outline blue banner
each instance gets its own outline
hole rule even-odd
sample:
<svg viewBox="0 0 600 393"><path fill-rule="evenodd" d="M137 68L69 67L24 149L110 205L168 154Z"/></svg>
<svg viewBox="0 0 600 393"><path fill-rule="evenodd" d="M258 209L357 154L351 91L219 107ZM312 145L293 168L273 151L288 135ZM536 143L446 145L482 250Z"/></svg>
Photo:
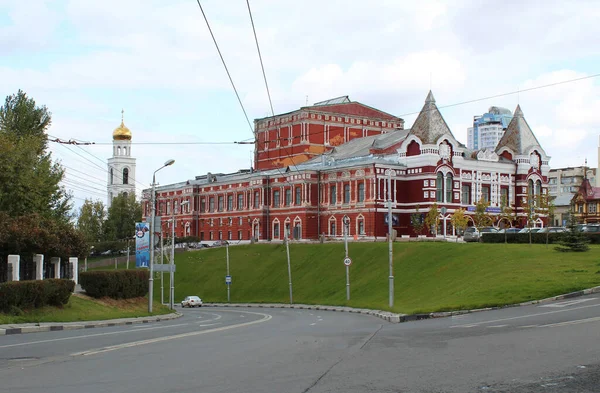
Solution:
<svg viewBox="0 0 600 393"><path fill-rule="evenodd" d="M485 210L486 212L491 213L501 213L501 208L499 207L487 207ZM476 208L475 206L468 206L467 209L467 211L471 212L475 212Z"/></svg>
<svg viewBox="0 0 600 393"><path fill-rule="evenodd" d="M148 268L150 260L149 239L149 223L141 222L143 223L136 223L135 231L136 241L136 268Z"/></svg>

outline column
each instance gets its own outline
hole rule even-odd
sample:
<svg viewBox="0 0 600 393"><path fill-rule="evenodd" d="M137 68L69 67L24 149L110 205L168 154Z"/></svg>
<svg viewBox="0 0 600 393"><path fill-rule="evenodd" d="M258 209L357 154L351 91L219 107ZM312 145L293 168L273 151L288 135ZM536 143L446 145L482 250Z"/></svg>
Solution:
<svg viewBox="0 0 600 393"><path fill-rule="evenodd" d="M60 278L60 267L61 261L60 257L52 257L51 260L51 264L54 265L54 278Z"/></svg>
<svg viewBox="0 0 600 393"><path fill-rule="evenodd" d="M11 281L19 281L20 277L20 255L8 255L8 265L13 268L12 269L12 275L10 278Z"/></svg>
<svg viewBox="0 0 600 393"><path fill-rule="evenodd" d="M75 283L77 286L78 282L78 258L76 257L70 257L69 260L70 265L71 263L72 275L72 279Z"/></svg>
<svg viewBox="0 0 600 393"><path fill-rule="evenodd" d="M43 275L43 271L44 255L42 254L37 254L35 255L34 256L34 260L36 275L36 280L42 280L44 279Z"/></svg>

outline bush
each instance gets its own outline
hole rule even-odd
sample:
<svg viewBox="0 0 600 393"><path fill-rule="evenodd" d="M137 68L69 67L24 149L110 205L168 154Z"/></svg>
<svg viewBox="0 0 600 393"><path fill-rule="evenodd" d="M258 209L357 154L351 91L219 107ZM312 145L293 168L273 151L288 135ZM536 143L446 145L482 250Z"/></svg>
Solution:
<svg viewBox="0 0 600 393"><path fill-rule="evenodd" d="M531 242L534 244L546 244L546 237L548 234L548 244L554 244L559 243L564 237L566 233L551 233L547 234L543 233L531 233ZM510 233L506 235L506 239L507 243L529 244L529 233L520 233L512 234ZM505 241L505 234L501 233L483 233L481 241L485 243L504 243ZM589 240L590 244L600 244L600 234L594 233L581 233Z"/></svg>
<svg viewBox="0 0 600 393"><path fill-rule="evenodd" d="M148 286L149 272L145 270L122 270L120 271L106 271L84 272L79 275L81 285L88 295L97 298L108 297L116 299L125 299L144 296L148 293Z"/></svg>
<svg viewBox="0 0 600 393"><path fill-rule="evenodd" d="M40 308L48 305L55 306L61 306L67 303L75 287L74 281L65 279L50 279L46 280L16 281L4 283L0 285L0 312L13 312L20 309L25 309Z"/></svg>

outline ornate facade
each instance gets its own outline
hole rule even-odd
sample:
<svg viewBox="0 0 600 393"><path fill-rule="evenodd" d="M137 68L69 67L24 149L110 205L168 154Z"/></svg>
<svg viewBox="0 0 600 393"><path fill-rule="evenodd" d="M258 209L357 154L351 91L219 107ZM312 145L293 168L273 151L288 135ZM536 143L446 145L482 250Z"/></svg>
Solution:
<svg viewBox="0 0 600 393"><path fill-rule="evenodd" d="M283 239L286 233L295 239L316 239L321 235L334 238L343 236L342 220L345 215L350 218L349 235L358 238L385 238L387 231L387 199L393 202L393 226L399 235L414 235L409 217L418 210L425 213L433 203L445 208L440 220L442 233L450 235L454 233L449 220L457 209L463 208L471 213L479 199L490 202L489 213L496 216L504 198L515 210L517 226L525 226L527 219L527 201L529 193L539 195L547 193L548 157L538 142L518 106L504 135L495 150L472 151L456 140L439 111L431 91L411 130L404 130L402 119L392 117L392 126L370 135L347 133L343 143L336 144L337 136L310 129L300 126L297 130L321 152L291 165L280 165L284 160L266 161L264 157L289 157L280 142L278 149L265 146L267 131L261 131L261 123L270 124L272 117L255 122L257 138L255 167L276 166L270 170L244 170L231 174L208 174L194 179L157 188L157 215L170 216L175 208L177 236L197 236L204 240L262 240ZM144 215L150 216L149 190L144 191ZM182 212L178 210L183 201L189 201ZM538 219L534 226L544 226L544 219ZM334 117L346 118L346 112ZM297 137L292 126L292 139Z"/></svg>

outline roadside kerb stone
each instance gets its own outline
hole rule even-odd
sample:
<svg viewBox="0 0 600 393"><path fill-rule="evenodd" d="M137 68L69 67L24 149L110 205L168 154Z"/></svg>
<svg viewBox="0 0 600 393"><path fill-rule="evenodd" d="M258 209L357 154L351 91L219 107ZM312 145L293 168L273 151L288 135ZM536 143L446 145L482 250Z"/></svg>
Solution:
<svg viewBox="0 0 600 393"><path fill-rule="evenodd" d="M108 327L157 322L175 319L184 315L176 311L175 313L156 316L133 318L126 318L110 320L98 321L75 322L59 323L54 322L35 324L30 323L18 324L12 324L0 325L0 335L20 334L66 330L87 329L101 327Z"/></svg>
<svg viewBox="0 0 600 393"><path fill-rule="evenodd" d="M276 304L256 303L252 304L244 303L204 303L204 306L210 307L273 308L303 309L355 313L370 315L383 319L391 323L401 323L433 318L439 318L493 310L511 307L516 307L547 303L552 301L568 299L572 298L596 293L600 293L600 286L543 299L525 302L516 304L467 310L463 310L417 314L399 314L386 311L354 308L342 306L307 305L301 304Z"/></svg>

